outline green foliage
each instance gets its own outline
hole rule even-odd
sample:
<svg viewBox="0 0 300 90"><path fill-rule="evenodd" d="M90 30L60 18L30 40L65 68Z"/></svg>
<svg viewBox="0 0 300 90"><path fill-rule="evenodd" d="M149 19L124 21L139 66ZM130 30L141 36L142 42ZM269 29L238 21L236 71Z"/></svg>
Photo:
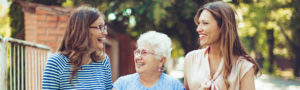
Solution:
<svg viewBox="0 0 300 90"><path fill-rule="evenodd" d="M15 38L20 39L24 39L24 13L20 10L22 10L22 7L15 2L13 2L10 7L10 10L9 15L11 19L10 18L10 22L12 37Z"/></svg>
<svg viewBox="0 0 300 90"><path fill-rule="evenodd" d="M203 0L199 1L191 0L120 0L73 0L74 6L79 6L85 4L87 4L91 6L96 7L106 15L108 19L108 24L110 24L113 29L118 32L123 33L130 35L134 38L137 38L140 34L145 32L149 30L154 30L168 34L172 39L174 43L177 41L176 48L183 48L184 52L180 54L182 55L190 51L197 48L197 38L196 27L193 20L195 14L197 9L202 5L211 0ZM109 19L109 14L117 16L115 20ZM130 13L127 13L127 9L131 11Z"/></svg>
<svg viewBox="0 0 300 90"><path fill-rule="evenodd" d="M296 46L298 46L298 49L296 49L299 50L300 50L300 24L299 26L300 20L300 5L299 7L300 1L298 0L293 0L294 2L293 1L292 5L294 8L293 12L292 13L291 21L289 22L291 22L290 26L292 30L291 33L292 36L291 37L292 39L291 40L295 43L292 43ZM291 50L296 50L292 48ZM293 51L295 52L297 51L295 51Z"/></svg>
<svg viewBox="0 0 300 90"><path fill-rule="evenodd" d="M240 16L240 20L239 33L242 40L250 53L256 53L250 55L254 56L261 53L267 61L269 57L268 54L268 48L266 30L273 29L274 31L274 48L273 52L275 56L282 56L285 58L291 58L296 59L296 63L299 62L299 58L295 58L295 56L300 55L296 52L300 50L300 25L299 27L300 19L300 8L299 4L300 4L299 0L265 0L261 1L257 1L250 3L239 2L239 4L236 4L235 7ZM263 67L266 68L272 67L266 60ZM237 1L239 0L234 0Z"/></svg>
<svg viewBox="0 0 300 90"><path fill-rule="evenodd" d="M73 7L73 3L72 0L66 0L63 4L62 2L62 6L65 7Z"/></svg>
<svg viewBox="0 0 300 90"><path fill-rule="evenodd" d="M277 8L281 6L278 1L274 0L265 0L259 2L248 4L244 3L240 3L240 4L236 6L237 13L238 11L241 16L240 20L239 33L241 38L248 48L248 51L253 52L257 51L262 52L265 57L268 57L267 54L268 53L266 39L266 30L270 29L274 29L275 30L275 39L279 39L276 36L280 34L275 26L280 24L282 23L286 23L290 20L288 13L282 13L283 11L282 9L288 9L284 12L288 12L291 10L287 8ZM275 47L276 49L277 45L278 45L276 41ZM268 25L272 22L273 26Z"/></svg>
<svg viewBox="0 0 300 90"><path fill-rule="evenodd" d="M0 5L0 11L2 15L0 15L0 20L1 18L0 23L0 36L5 37L9 37L10 36L10 32L9 21L10 19L7 13L8 13L8 9L7 11L2 8L5 8Z"/></svg>

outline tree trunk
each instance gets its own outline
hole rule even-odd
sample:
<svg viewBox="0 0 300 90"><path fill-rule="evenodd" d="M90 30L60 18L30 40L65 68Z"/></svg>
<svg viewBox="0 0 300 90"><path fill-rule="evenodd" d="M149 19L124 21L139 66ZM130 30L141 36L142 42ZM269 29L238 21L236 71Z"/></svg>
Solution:
<svg viewBox="0 0 300 90"><path fill-rule="evenodd" d="M296 54L296 55L294 69L294 75L295 77L299 77L300 63L300 52L299 47L297 51L296 49L294 53Z"/></svg>
<svg viewBox="0 0 300 90"><path fill-rule="evenodd" d="M299 73L300 63L300 59L299 61L300 57L298 54L296 57L295 63L296 61L294 68L294 75L295 77L299 77Z"/></svg>
<svg viewBox="0 0 300 90"><path fill-rule="evenodd" d="M273 52L274 44L274 38L273 31L274 33L273 29L269 29L271 30L267 30L267 40L269 48L269 63L270 65L268 69L268 72L273 73L274 71L274 67L273 69L274 63L274 56Z"/></svg>

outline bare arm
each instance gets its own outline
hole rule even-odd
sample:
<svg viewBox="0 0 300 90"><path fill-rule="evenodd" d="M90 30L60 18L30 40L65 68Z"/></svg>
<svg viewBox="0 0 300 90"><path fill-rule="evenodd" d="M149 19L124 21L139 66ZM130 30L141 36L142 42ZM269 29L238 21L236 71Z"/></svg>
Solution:
<svg viewBox="0 0 300 90"><path fill-rule="evenodd" d="M255 90L254 75L254 68L252 67L242 78L240 83L241 87L240 85L240 90Z"/></svg>
<svg viewBox="0 0 300 90"><path fill-rule="evenodd" d="M186 90L189 90L189 87L187 81L187 76L186 73L188 72L186 72L188 68L187 67L187 62L188 62L186 58L184 60L184 86Z"/></svg>

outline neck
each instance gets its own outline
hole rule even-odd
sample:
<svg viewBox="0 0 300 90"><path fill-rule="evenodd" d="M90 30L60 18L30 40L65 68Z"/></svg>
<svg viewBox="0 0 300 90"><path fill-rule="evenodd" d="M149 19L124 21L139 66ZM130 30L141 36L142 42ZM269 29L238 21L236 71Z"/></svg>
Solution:
<svg viewBox="0 0 300 90"><path fill-rule="evenodd" d="M82 65L83 64L90 64L92 62L92 58L91 60L90 56L92 52L90 51L88 51L83 57Z"/></svg>
<svg viewBox="0 0 300 90"><path fill-rule="evenodd" d="M159 80L162 73L160 72L158 73L144 74L139 74L139 78L142 85L146 87L151 87L155 85L158 81Z"/></svg>
<svg viewBox="0 0 300 90"><path fill-rule="evenodd" d="M221 51L220 44L214 44L210 46L210 49L208 53L209 53L209 58L214 58L216 60L220 60L221 56L222 58Z"/></svg>

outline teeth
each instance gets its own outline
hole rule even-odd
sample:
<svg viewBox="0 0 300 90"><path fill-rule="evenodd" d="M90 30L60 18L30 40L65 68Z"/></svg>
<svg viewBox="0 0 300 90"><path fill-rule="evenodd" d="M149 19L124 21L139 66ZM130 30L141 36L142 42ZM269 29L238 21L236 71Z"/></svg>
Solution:
<svg viewBox="0 0 300 90"><path fill-rule="evenodd" d="M103 39L105 38L99 38L96 40L101 41L105 40Z"/></svg>
<svg viewBox="0 0 300 90"><path fill-rule="evenodd" d="M204 35L199 35L199 37L204 37Z"/></svg>
<svg viewBox="0 0 300 90"><path fill-rule="evenodd" d="M107 38L100 38L96 39L99 41L103 41Z"/></svg>
<svg viewBox="0 0 300 90"><path fill-rule="evenodd" d="M137 65L145 65L142 63L137 63Z"/></svg>

